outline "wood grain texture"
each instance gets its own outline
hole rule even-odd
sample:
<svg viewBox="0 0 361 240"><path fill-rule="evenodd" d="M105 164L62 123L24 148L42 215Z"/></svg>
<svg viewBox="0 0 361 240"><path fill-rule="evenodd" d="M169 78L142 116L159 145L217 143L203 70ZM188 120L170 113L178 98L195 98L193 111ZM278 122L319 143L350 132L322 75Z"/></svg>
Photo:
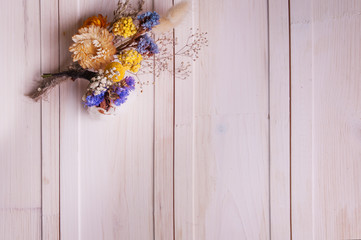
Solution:
<svg viewBox="0 0 361 240"><path fill-rule="evenodd" d="M359 80L360 74L359 61L360 45L360 22L361 4L357 1L295 1L291 2L292 27L291 32L292 44L292 127L292 191L293 239L357 239L361 237L361 229L359 223L361 219L359 172L361 167L359 163L360 150L359 141L360 116L359 97L360 87Z"/></svg>
<svg viewBox="0 0 361 240"><path fill-rule="evenodd" d="M59 196L60 198L59 183L59 126L59 87L57 87L49 95L46 100L43 100L41 104L42 110L41 121L42 127L41 131L42 145L42 170L41 174L42 184L42 239L60 239L60 234L59 223L60 219ZM40 1L41 15L41 72L55 72L59 70L59 40L58 17L58 0L44 1Z"/></svg>
<svg viewBox="0 0 361 240"><path fill-rule="evenodd" d="M179 46L170 46L169 51L176 51L186 40L192 27L208 32L209 47L201 52L199 61L193 64L193 75L186 80L176 79L174 73L142 76L141 81L156 82L132 94L135 98L122 107L123 115L93 120L80 101L87 84L86 80L66 83L49 95L47 102L35 103L25 96L32 88L41 71L54 71L72 62L68 50L72 37L86 18L101 13L111 19L117 0L58 0L22 1L5 2L0 11L0 30L4 34L0 41L0 68L3 86L0 90L0 99L3 104L0 127L0 239L163 239L167 240L264 239L361 239L360 141L361 115L360 95L361 55L361 1L323 0L217 1L191 0L192 9L186 21L169 34L178 38ZM145 9L165 13L173 4L172 0L146 1ZM184 57L176 57L168 63L176 67L184 61Z"/></svg>
<svg viewBox="0 0 361 240"><path fill-rule="evenodd" d="M92 119L80 103L81 95L88 84L84 81L77 83L69 83L61 89L62 98L61 103L61 141L61 197L62 202L61 207L61 236L65 239L153 239L153 108L153 89L150 85L141 93L132 93L137 96L133 102L129 101L121 108L128 107L126 113L114 118L110 116L105 119ZM101 13L112 19L112 12L116 6L117 1L79 1L75 2L61 1L60 18L61 32L66 32L62 38L67 40L61 46L65 51L69 45L71 37L86 18ZM151 6L151 2L147 1L147 10ZM69 54L61 55L70 59Z"/></svg>
<svg viewBox="0 0 361 240"><path fill-rule="evenodd" d="M290 125L290 89L289 48L289 15L288 0L271 0L269 3L269 72L269 89L270 139L270 213L271 239L290 239L291 235L290 216Z"/></svg>
<svg viewBox="0 0 361 240"><path fill-rule="evenodd" d="M79 133L80 129L79 118L79 114L81 107L80 98L81 100L80 89L80 84L77 82L67 82L60 86L60 235L61 239L81 239L80 226L80 169L80 161L79 157L80 153ZM70 53L68 52L68 48L71 43L71 38L77 31L80 21L78 5L77 1L65 0L59 1L59 27L60 39L59 43L60 49L60 65L62 69L71 63Z"/></svg>
<svg viewBox="0 0 361 240"><path fill-rule="evenodd" d="M361 239L361 191L360 178L361 164L360 160L361 152L361 137L360 133L361 121L361 86L360 82L361 70L360 65L361 41L361 1L330 1L318 0L313 2L312 9L313 24L312 31L312 43L313 109L313 183L314 209L313 213L314 225L314 239Z"/></svg>
<svg viewBox="0 0 361 240"><path fill-rule="evenodd" d="M1 78L0 99L2 107L0 122L0 239L41 239L41 120L40 103L35 103L26 96L32 89L40 71L40 36L39 1L24 1L16 0L2 4L0 11L0 29L1 33L0 48L1 53L0 64Z"/></svg>
<svg viewBox="0 0 361 240"><path fill-rule="evenodd" d="M299 1L291 0L290 5L291 29L290 28L291 40L291 116L291 159L292 163L291 176L292 191L291 195L292 207L292 239L296 240L300 239L313 239L313 182L312 177L313 165L313 136L312 132L313 126L312 122L313 106L313 99L312 95L313 89L312 62L313 57L312 40L312 0Z"/></svg>
<svg viewBox="0 0 361 240"><path fill-rule="evenodd" d="M174 196L175 240L194 239L195 229L194 202L195 193L194 190L194 165L195 161L194 154L194 140L193 136L194 124L194 86L196 70L195 63L187 57L177 55L175 58L175 68L181 67L182 63L191 61L192 74L186 80L175 76L174 117L174 177ZM175 52L180 51L182 47L186 44L189 36L196 31L199 21L196 15L199 8L199 0L188 1L191 6L186 18L180 25L175 28L175 35L177 44L175 47ZM182 1L175 1L176 4Z"/></svg>
<svg viewBox="0 0 361 240"><path fill-rule="evenodd" d="M160 239L162 240L173 239L174 235L173 197L174 191L173 187L174 148L174 73L165 71L161 73L159 77L155 77L154 104L154 179L154 239ZM161 15L166 14L167 10L173 6L172 0L162 0L160 1L154 1L154 10L158 12ZM173 58L167 62L170 70L173 70L174 59ZM169 38L173 39L173 30L165 34ZM168 46L169 54L173 55L173 45Z"/></svg>
<svg viewBox="0 0 361 240"><path fill-rule="evenodd" d="M201 0L198 12L200 29L209 33L209 46L201 55L200 60L197 64L197 73L194 88L194 151L195 234L195 239L269 239L269 198L268 109L268 68L267 1L235 1L211 2Z"/></svg>

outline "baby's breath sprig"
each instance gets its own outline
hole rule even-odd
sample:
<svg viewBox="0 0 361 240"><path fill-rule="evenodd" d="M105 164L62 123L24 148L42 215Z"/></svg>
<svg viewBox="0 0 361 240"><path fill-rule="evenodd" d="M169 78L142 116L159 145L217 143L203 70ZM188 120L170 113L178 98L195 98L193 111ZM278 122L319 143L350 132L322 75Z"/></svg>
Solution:
<svg viewBox="0 0 361 240"><path fill-rule="evenodd" d="M199 58L199 53L204 46L208 46L207 32L201 32L198 28L195 33L190 35L187 40L185 45L176 52L175 55L188 57L195 61ZM192 28L189 30L192 31Z"/></svg>
<svg viewBox="0 0 361 240"><path fill-rule="evenodd" d="M191 69L192 65L191 62L196 61L199 57L200 52L204 46L208 46L207 32L202 32L198 29L196 29L195 33L191 34L187 39L185 45L177 50L173 57L173 41L175 46L179 45L177 38L173 39L173 35L164 33L166 34L159 35L155 41L157 43L159 50L159 54L155 55L154 58L144 58L143 62L138 75L149 74L153 74L154 72L155 77L159 77L162 72L166 72L173 73L173 64L171 63L173 58L182 57L183 61L174 69L175 77L184 80L191 75L192 71ZM191 32L194 29L190 29Z"/></svg>

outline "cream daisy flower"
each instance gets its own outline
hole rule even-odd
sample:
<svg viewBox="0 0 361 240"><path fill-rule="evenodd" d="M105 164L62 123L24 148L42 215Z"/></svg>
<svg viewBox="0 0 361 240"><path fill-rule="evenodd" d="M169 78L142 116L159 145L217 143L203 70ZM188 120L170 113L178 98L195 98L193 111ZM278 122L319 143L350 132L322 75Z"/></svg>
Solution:
<svg viewBox="0 0 361 240"><path fill-rule="evenodd" d="M72 39L75 43L69 47L69 51L73 53L72 56L74 62L78 61L81 66L85 69L90 69L97 70L102 69L113 60L113 56L116 52L116 48L113 44L113 35L104 28L94 25L89 25L91 26L79 29L79 34L73 36Z"/></svg>

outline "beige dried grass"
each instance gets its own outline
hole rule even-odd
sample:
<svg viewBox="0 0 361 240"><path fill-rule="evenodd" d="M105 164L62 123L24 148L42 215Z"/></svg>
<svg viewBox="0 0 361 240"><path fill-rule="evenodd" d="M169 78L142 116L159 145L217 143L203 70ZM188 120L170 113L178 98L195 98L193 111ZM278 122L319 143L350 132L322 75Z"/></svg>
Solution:
<svg viewBox="0 0 361 240"><path fill-rule="evenodd" d="M190 8L190 4L188 1L184 1L175 5L170 9L168 11L165 16L162 16L160 20L160 24L153 28L153 32L158 33L163 33L169 31L174 28L182 22L185 18Z"/></svg>

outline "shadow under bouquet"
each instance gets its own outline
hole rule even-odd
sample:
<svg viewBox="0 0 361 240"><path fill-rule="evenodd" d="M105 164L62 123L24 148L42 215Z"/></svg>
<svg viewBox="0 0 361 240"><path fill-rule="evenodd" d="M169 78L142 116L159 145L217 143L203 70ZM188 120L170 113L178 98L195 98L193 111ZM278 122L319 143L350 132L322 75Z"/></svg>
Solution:
<svg viewBox="0 0 361 240"><path fill-rule="evenodd" d="M152 29L162 32L166 32L174 28L185 16L189 7L188 2L181 2L169 10L165 16L160 17L158 13L149 11L142 14L144 1L139 1L137 8L132 8L128 0L124 2L119 1L112 21L108 24L107 19L100 14L87 19L72 38L73 44L68 48L72 55L73 63L64 71L57 73L47 73L42 75L43 80L30 96L35 101L42 99L56 86L68 80L87 79L89 83L82 99L86 107L95 109L99 113L108 115L113 113L115 109L126 102L128 97L140 81L136 80L139 70L144 74L156 71L169 71L166 60L172 59L173 55L166 52L167 44L174 44L174 38L160 37L156 42L153 38ZM202 46L208 44L204 33L191 34L186 45L175 54L189 57L194 61L198 56L198 52ZM189 73L189 65L182 63L178 70L186 77ZM157 59L155 55L161 55ZM145 68L149 70L140 70Z"/></svg>

